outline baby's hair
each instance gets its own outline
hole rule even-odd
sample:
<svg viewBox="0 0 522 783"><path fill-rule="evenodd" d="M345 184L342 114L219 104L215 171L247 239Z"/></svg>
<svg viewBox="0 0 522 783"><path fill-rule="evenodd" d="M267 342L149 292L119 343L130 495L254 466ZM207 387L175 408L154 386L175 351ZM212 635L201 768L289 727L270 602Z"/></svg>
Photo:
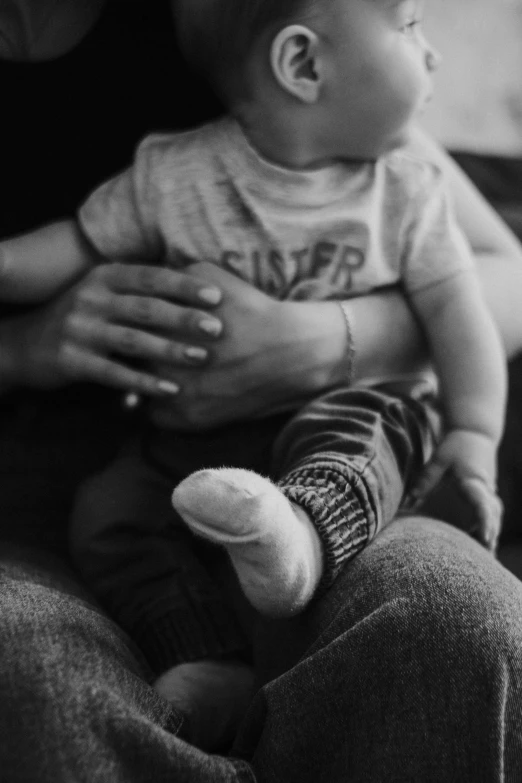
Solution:
<svg viewBox="0 0 522 783"><path fill-rule="evenodd" d="M229 100L237 96L245 87L244 80L246 62L260 36L283 25L304 19L313 6L318 4L318 0L171 0L174 14L179 45L186 58L210 83L219 94Z"/></svg>

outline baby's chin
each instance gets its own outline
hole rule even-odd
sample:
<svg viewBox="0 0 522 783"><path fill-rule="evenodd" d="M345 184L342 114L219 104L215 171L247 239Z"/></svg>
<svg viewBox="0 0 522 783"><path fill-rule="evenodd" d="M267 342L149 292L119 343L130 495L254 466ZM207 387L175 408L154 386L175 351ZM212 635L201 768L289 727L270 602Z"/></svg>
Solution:
<svg viewBox="0 0 522 783"><path fill-rule="evenodd" d="M375 161L382 156L409 145L412 132L412 124L407 125L386 136L383 135L379 138L365 139L363 143L358 145L357 149L352 148L343 150L343 153L334 156L336 159L365 162L370 161Z"/></svg>
<svg viewBox="0 0 522 783"><path fill-rule="evenodd" d="M412 125L410 124L402 128L385 142L383 153L392 152L392 151L408 145L410 141L412 132Z"/></svg>
<svg viewBox="0 0 522 783"><path fill-rule="evenodd" d="M409 145L412 132L412 123L408 125L394 132L394 134L375 141L372 145L372 149L368 148L364 150L363 154L357 156L362 159L375 160L382 156Z"/></svg>

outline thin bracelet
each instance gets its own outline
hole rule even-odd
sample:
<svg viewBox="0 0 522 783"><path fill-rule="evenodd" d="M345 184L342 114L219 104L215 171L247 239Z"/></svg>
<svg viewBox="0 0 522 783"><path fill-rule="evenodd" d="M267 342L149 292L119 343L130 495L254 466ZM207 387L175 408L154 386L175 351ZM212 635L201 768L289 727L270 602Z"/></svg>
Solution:
<svg viewBox="0 0 522 783"><path fill-rule="evenodd" d="M353 339L352 327L354 320L354 315L349 310L347 301L339 301L338 303L342 312L346 328L346 343L345 354L346 376L346 382L349 386L352 383L355 358L355 349Z"/></svg>

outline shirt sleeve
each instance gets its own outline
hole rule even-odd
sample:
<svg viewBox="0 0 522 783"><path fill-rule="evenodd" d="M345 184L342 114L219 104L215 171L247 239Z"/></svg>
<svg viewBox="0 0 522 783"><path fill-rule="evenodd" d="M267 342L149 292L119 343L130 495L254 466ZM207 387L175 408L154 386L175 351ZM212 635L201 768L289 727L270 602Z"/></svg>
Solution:
<svg viewBox="0 0 522 783"><path fill-rule="evenodd" d="M80 208L78 214L79 223L86 236L100 254L112 260L153 260L163 255L163 243L157 227L158 201L158 189L155 185L154 174L155 163L152 145L145 140L138 148L133 165L99 187L91 194Z"/></svg>
<svg viewBox="0 0 522 783"><path fill-rule="evenodd" d="M406 289L411 292L415 292L461 273L473 270L475 266L472 252L467 239L457 223L450 200L444 176L437 168L431 166L420 184L406 231L405 253L403 259L403 278Z"/></svg>

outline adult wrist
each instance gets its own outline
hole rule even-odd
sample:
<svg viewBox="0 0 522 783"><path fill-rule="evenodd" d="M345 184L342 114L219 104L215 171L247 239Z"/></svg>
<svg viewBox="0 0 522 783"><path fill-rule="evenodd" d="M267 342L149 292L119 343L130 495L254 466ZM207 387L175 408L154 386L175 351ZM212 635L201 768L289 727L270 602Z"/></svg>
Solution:
<svg viewBox="0 0 522 783"><path fill-rule="evenodd" d="M35 370L34 361L35 351L42 329L41 324L37 321L35 330L32 323L33 315L32 311L24 311L15 315L11 314L3 316L0 320L0 395L11 391L14 389L41 385L37 381L38 374Z"/></svg>
<svg viewBox="0 0 522 783"><path fill-rule="evenodd" d="M351 316L349 312L345 314L337 301L319 301L295 303L301 310L301 320L303 324L300 336L300 349L305 357L303 382L308 395L317 395L335 386L349 384L351 380Z"/></svg>
<svg viewBox="0 0 522 783"><path fill-rule="evenodd" d="M408 374L425 370L429 362L429 354L423 332L412 311L401 292L395 289L387 289L366 296L353 298L344 303L343 311L348 315L348 321L351 327L352 345L356 347L352 358L351 378L352 382L389 375Z"/></svg>
<svg viewBox="0 0 522 783"><path fill-rule="evenodd" d="M12 331L7 321L0 324L0 396L14 389L19 385L18 380L17 363L13 344L12 343Z"/></svg>

